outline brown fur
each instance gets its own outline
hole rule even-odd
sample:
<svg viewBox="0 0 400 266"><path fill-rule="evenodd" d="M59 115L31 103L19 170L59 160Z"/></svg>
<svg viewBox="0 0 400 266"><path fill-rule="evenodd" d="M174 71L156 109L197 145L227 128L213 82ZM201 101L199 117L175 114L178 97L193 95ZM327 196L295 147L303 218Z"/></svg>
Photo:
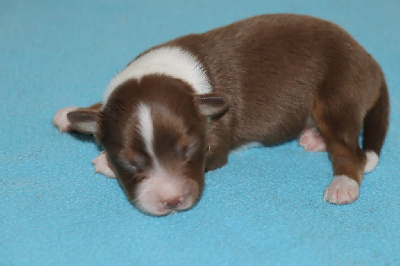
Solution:
<svg viewBox="0 0 400 266"><path fill-rule="evenodd" d="M231 104L229 113L211 125L209 136L212 155L208 169L214 169L226 163L228 151L249 141L261 141L268 145L280 143L297 137L310 114L328 143L328 148L333 161L335 174L348 174L359 182L365 160L365 156L358 146L358 136L366 116L381 95L382 106L377 115L382 126L376 129L367 130L366 135L376 134L376 130L380 131L375 144L370 147L379 154L386 132L388 117L388 98L383 76L379 66L374 60L350 35L333 23L306 16L284 15L257 16L203 34L186 36L170 42L166 45L183 47L198 56L208 71L214 92L221 92L226 94ZM355 160L351 165L358 164L357 171L343 170L335 158L343 156L349 160ZM345 154L336 151L341 148L346 150Z"/></svg>
<svg viewBox="0 0 400 266"><path fill-rule="evenodd" d="M101 114L99 140L104 146L127 194L131 200L135 199L134 189L141 178L132 179L133 171L129 171L129 164L133 162L135 155L140 162L142 170L140 176L145 177L147 172L152 166L137 127L137 117L132 115L140 102L150 103L156 110L154 130L155 131L154 148L156 154L167 168L179 168L198 184L201 190L204 184L204 162L203 157L205 144L206 124L206 119L198 114L193 103L192 89L185 83L178 80L156 75L142 78L140 84L135 80L129 81L121 86L117 93L113 94ZM190 144L197 145L191 148ZM133 165L139 165L136 161ZM116 129L125 128L121 131Z"/></svg>
<svg viewBox="0 0 400 266"><path fill-rule="evenodd" d="M344 30L330 22L306 16L292 15L264 15L240 21L202 34L187 35L162 45L181 47L196 56L204 66L218 100L208 101L209 106L221 107L217 116L213 116L207 131L205 117L200 115L201 97L196 99L189 85L169 77L153 75L143 78L140 84L133 80L124 84L113 93L105 109L101 111L98 138L105 147L129 197L133 188L141 178L133 178L131 173L118 165L121 158L126 161L135 160L131 152L141 153L143 141L135 138L135 119L132 115L139 101L149 102L157 111L156 135L155 144L158 155L171 167L185 168L189 176L203 188L204 163L207 171L226 165L229 151L248 142L259 141L267 145L274 145L296 138L304 127L310 115L326 140L335 175L346 175L361 184L366 157L358 144L359 134L364 125L364 150L372 150L379 154L386 134L389 109L388 94L383 74L375 60ZM198 148L191 157L195 162L174 159L181 148L186 149L193 141ZM140 159L143 165L147 164L146 155L141 154ZM127 147L132 148L130 152L120 155Z"/></svg>

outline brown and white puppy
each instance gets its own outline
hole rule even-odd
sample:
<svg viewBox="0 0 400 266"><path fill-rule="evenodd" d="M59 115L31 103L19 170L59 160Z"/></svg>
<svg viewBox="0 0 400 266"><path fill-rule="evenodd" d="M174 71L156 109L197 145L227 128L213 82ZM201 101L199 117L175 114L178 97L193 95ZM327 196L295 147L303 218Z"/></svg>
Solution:
<svg viewBox="0 0 400 266"><path fill-rule="evenodd" d="M226 165L229 151L254 141L266 145L276 145L300 136L300 144L307 150L319 151L328 150L333 165L334 179L324 192L324 200L336 204L347 204L357 199L363 174L373 170L377 164L388 126L389 106L388 93L383 74L375 60L344 30L330 22L306 16L285 14L281 15L264 15L250 18L201 34L188 35L155 47L141 54L112 79L105 93L103 102L88 108L67 108L59 110L52 121L63 131L74 130L93 134L105 149L95 161L96 170L110 176L117 176L129 200L143 212L153 215L163 215L191 208L200 198L204 184L204 172ZM359 133L363 128L363 149L358 145Z"/></svg>

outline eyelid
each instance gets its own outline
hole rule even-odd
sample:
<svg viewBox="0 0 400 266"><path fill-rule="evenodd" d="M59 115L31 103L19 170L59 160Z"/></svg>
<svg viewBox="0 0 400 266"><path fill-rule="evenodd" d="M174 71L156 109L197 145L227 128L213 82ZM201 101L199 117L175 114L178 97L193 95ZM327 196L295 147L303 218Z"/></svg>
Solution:
<svg viewBox="0 0 400 266"><path fill-rule="evenodd" d="M134 165L128 161L122 158L119 158L118 160L118 164L122 169L123 170L129 172L137 172L138 168Z"/></svg>
<svg viewBox="0 0 400 266"><path fill-rule="evenodd" d="M190 141L189 146L187 148L187 153L189 153L191 157L191 155L197 150L198 143L197 139L193 139L195 140Z"/></svg>
<svg viewBox="0 0 400 266"><path fill-rule="evenodd" d="M145 156L138 153L134 153L134 154L131 159L130 161L135 167L140 168L144 168L146 164L146 158Z"/></svg>
<svg viewBox="0 0 400 266"><path fill-rule="evenodd" d="M130 163L126 163L122 166L127 170L128 170L132 172L137 172L138 168L134 165Z"/></svg>
<svg viewBox="0 0 400 266"><path fill-rule="evenodd" d="M139 152L135 152L131 150L130 151L126 151L122 152L122 155L119 160L122 167L127 170L135 172L139 171L145 167L147 162L145 155L140 154Z"/></svg>
<svg viewBox="0 0 400 266"><path fill-rule="evenodd" d="M183 137L178 143L175 149L177 156L183 159L186 158L186 159L190 158L197 149L197 139L192 138L190 139L186 137Z"/></svg>

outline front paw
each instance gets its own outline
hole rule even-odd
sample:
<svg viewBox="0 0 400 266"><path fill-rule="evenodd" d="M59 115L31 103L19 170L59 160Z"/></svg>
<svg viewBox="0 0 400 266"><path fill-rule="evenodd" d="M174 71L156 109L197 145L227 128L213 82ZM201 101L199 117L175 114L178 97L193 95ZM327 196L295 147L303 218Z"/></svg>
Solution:
<svg viewBox="0 0 400 266"><path fill-rule="evenodd" d="M340 176L335 176L329 186L325 189L324 194L324 200L330 203L335 204L341 205L346 204L353 202L358 198L359 194L359 184L354 180L345 175L338 175Z"/></svg>
<svg viewBox="0 0 400 266"><path fill-rule="evenodd" d="M53 125L58 127L60 132L68 132L73 130L73 128L70 122L67 117L67 115L68 113L78 109L78 107L66 107L68 108L63 108L58 110L54 116L52 121Z"/></svg>
<svg viewBox="0 0 400 266"><path fill-rule="evenodd" d="M304 150L307 151L322 152L327 150L325 140L316 127L309 127L305 129L304 129L301 133L299 141L299 145L304 147Z"/></svg>
<svg viewBox="0 0 400 266"><path fill-rule="evenodd" d="M107 177L116 178L116 176L115 171L114 171L112 166L109 162L107 157L107 153L104 151L102 151L99 155L99 156L95 158L92 162L92 164L94 164L96 173L100 173L107 176Z"/></svg>

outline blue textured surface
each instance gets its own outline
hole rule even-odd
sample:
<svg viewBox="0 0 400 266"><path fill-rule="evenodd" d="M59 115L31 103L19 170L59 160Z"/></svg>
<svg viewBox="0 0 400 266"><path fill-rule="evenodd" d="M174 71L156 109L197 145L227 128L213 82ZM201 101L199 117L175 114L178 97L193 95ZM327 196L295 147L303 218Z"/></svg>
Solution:
<svg viewBox="0 0 400 266"><path fill-rule="evenodd" d="M0 90L1 94L0 123L0 265L275 265L279 264L350 265L400 265L400 125L400 33L400 2L396 0L352 0L326 1L314 0L298 1L294 0L224 1L203 0L189 1L127 1L98 0L48 1L44 0L8 1L0 0ZM60 133L51 124L52 115L59 108L73 105L86 106L100 100L104 89L110 78L135 56L146 48L184 34L203 31L256 14L276 12L309 14L334 21L348 30L378 60L386 74L391 96L391 125L379 166L363 181L360 200L348 206L329 205L322 200L323 189L329 184L332 174L330 162L326 153L306 153L294 142L272 148L258 148L231 155L229 166L207 174L205 192L199 204L190 211L162 218L149 217L140 213L128 203L117 181L94 173L90 162L99 152L90 138Z"/></svg>

